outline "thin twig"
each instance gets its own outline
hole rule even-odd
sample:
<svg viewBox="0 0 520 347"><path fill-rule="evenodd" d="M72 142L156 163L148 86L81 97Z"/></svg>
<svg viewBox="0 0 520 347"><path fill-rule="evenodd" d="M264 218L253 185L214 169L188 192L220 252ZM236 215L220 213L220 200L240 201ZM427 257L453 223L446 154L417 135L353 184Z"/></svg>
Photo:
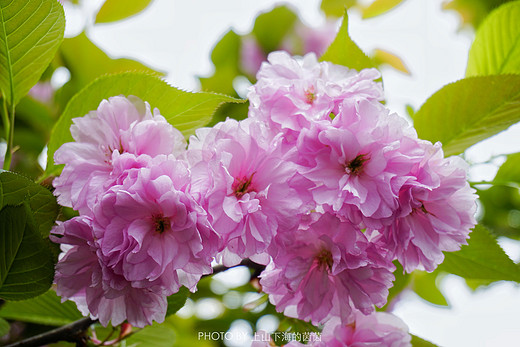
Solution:
<svg viewBox="0 0 520 347"><path fill-rule="evenodd" d="M4 347L36 347L59 341L66 341L76 343L77 346L86 346L86 338L85 333L89 326L96 321L88 317L47 332L31 337L25 339L6 346Z"/></svg>
<svg viewBox="0 0 520 347"><path fill-rule="evenodd" d="M251 278L255 278L259 276L259 275L265 268L265 266L254 262L248 259L243 259L240 264L231 267L227 267L223 265L218 265L214 267L213 268L213 272L210 274L202 276L205 277L213 275L218 273L223 272L231 268L238 266L245 266L256 271L251 275Z"/></svg>

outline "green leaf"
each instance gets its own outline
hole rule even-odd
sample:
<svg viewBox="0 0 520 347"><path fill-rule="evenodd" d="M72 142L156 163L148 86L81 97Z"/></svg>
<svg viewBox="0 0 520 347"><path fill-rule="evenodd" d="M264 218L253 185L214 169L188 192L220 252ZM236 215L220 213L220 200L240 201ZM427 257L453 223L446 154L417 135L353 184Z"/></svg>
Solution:
<svg viewBox="0 0 520 347"><path fill-rule="evenodd" d="M26 201L29 205L35 222L38 227L38 231L43 238L47 238L51 229L54 224L59 212L59 207L54 196L49 190L16 173L4 171L0 173L0 209L7 205L19 205Z"/></svg>
<svg viewBox="0 0 520 347"><path fill-rule="evenodd" d="M507 160L501 165L496 175L494 180L497 182L512 182L520 184L520 153L515 153L507 156Z"/></svg>
<svg viewBox="0 0 520 347"><path fill-rule="evenodd" d="M280 6L267 13L260 14L257 18L252 32L255 36L262 49L267 53L280 49L281 44L286 35L293 27L298 18L297 15L286 6Z"/></svg>
<svg viewBox="0 0 520 347"><path fill-rule="evenodd" d="M0 298L7 300L21 300L36 296L48 290L54 277L54 259L49 239L42 239L32 219L29 207L25 204L21 206L5 206L0 212L0 254L4 254L0 259Z"/></svg>
<svg viewBox="0 0 520 347"><path fill-rule="evenodd" d="M336 37L325 53L320 58L321 61L328 61L336 64L343 65L349 68L354 69L359 71L366 68L375 67L370 59L355 43L350 37L348 33L348 15L346 10L345 12L342 24Z"/></svg>
<svg viewBox="0 0 520 347"><path fill-rule="evenodd" d="M417 294L423 299L427 301L436 305L443 306L448 306L448 302L446 300L444 296L437 286L436 281L439 274L435 272L433 273L429 273L422 271L414 271L412 275L412 285L411 287L414 291Z"/></svg>
<svg viewBox="0 0 520 347"><path fill-rule="evenodd" d="M505 280L520 282L520 268L510 259L499 245L496 240L484 226L477 225L470 235L468 245L462 246L460 251L454 252L446 252L444 262L438 266L438 270L443 271L457 275L467 279L490 280L496 281Z"/></svg>
<svg viewBox="0 0 520 347"><path fill-rule="evenodd" d="M122 58L118 59L112 59L104 52L89 40L85 32L73 38L67 38L64 40L60 50L61 59L66 67L70 72L71 78L57 93L58 102L64 107L70 98L83 88L100 76L116 73L131 71L143 72L160 75L161 74L137 61Z"/></svg>
<svg viewBox="0 0 520 347"><path fill-rule="evenodd" d="M1 337L9 333L10 329L10 327L9 323L5 320L1 318L0 319L0 337Z"/></svg>
<svg viewBox="0 0 520 347"><path fill-rule="evenodd" d="M393 9L402 3L405 0L374 0L369 6L362 9L362 18L365 19L375 17L385 13Z"/></svg>
<svg viewBox="0 0 520 347"><path fill-rule="evenodd" d="M153 0L106 0L102 7L96 16L95 23L106 23L120 20L137 14L146 8Z"/></svg>
<svg viewBox="0 0 520 347"><path fill-rule="evenodd" d="M514 1L501 6L489 15L478 29L476 36L469 53L466 76L505 74L513 73L520 74L520 1Z"/></svg>
<svg viewBox="0 0 520 347"><path fill-rule="evenodd" d="M410 72L404 63L401 58L394 54L384 50L375 48L373 52L372 57L374 64L378 66L383 65L387 65L405 74L410 75Z"/></svg>
<svg viewBox="0 0 520 347"><path fill-rule="evenodd" d="M520 196L518 188L500 185L496 185L484 190L478 189L479 200L482 206L483 214L481 218L481 224L487 227L492 231L494 235L501 236L505 236L513 239L520 240Z"/></svg>
<svg viewBox="0 0 520 347"><path fill-rule="evenodd" d="M501 75L499 76L482 76L463 79L445 86L428 99L416 113L414 119L414 125L418 133L419 137L434 142L438 141L442 142L445 155L459 154L472 145L506 129L511 125L520 121L520 75Z"/></svg>
<svg viewBox="0 0 520 347"><path fill-rule="evenodd" d="M412 338L411 343L413 347L436 347L438 346L430 342L412 334L411 333Z"/></svg>
<svg viewBox="0 0 520 347"><path fill-rule="evenodd" d="M500 5L507 2L512 0L450 0L452 1L447 1L442 4L443 9L448 10L454 10L458 12L464 24L471 24L473 27L478 28L482 22L491 11L496 8Z"/></svg>
<svg viewBox="0 0 520 347"><path fill-rule="evenodd" d="M72 98L59 120L54 126L48 146L48 160L46 174L56 174L59 170L53 163L54 152L64 143L73 141L70 129L73 118L82 117L92 110L96 110L102 100L116 95L134 95L149 103L152 108L158 108L160 112L169 122L186 136L193 134L196 129L208 123L216 109L225 102L232 102L241 103L246 101L237 99L224 95L204 92L194 93L182 91L171 86L156 76L134 72L117 74L101 77L89 85Z"/></svg>
<svg viewBox="0 0 520 347"><path fill-rule="evenodd" d="M495 281L489 280L481 280L469 279L465 279L466 284L471 290L475 291L480 288L489 286L489 285L493 283Z"/></svg>
<svg viewBox="0 0 520 347"><path fill-rule="evenodd" d="M75 304L71 301L66 301L62 304L60 299L52 289L39 296L31 299L13 302L7 302L0 310L0 317L13 320L45 325L60 326L71 323L83 317L81 313L77 309Z"/></svg>
<svg viewBox="0 0 520 347"><path fill-rule="evenodd" d="M176 293L172 295L168 296L167 300L168 304L166 315L167 316L171 315L175 313L179 310L185 305L186 301L190 294L189 290L185 287L184 286L180 288L179 292Z"/></svg>
<svg viewBox="0 0 520 347"><path fill-rule="evenodd" d="M393 299L397 297L408 285L411 278L411 274L405 273L402 266L398 261L394 261L395 268L394 275L395 279L391 288L389 288L389 293L387 299L387 303L380 309L386 311L391 304Z"/></svg>
<svg viewBox="0 0 520 347"><path fill-rule="evenodd" d="M31 130L33 130L33 136L39 136L47 142L50 131L56 119L51 108L28 96L26 96L20 100L16 108L17 126L21 123Z"/></svg>
<svg viewBox="0 0 520 347"><path fill-rule="evenodd" d="M57 0L20 0L14 1L0 0L0 90L10 106L14 106L38 81L52 59L62 40L65 26L64 10Z"/></svg>
<svg viewBox="0 0 520 347"><path fill-rule="evenodd" d="M233 81L239 74L238 65L239 67L239 56L241 41L240 36L233 31L229 30L215 46L211 54L211 59L215 67L215 71L212 76L205 78L200 78L202 90L222 93L235 96L236 94L233 85Z"/></svg>
<svg viewBox="0 0 520 347"><path fill-rule="evenodd" d="M322 0L320 7L320 9L324 12L326 16L330 17L334 17L338 18L344 16L345 10L357 4L357 0Z"/></svg>
<svg viewBox="0 0 520 347"><path fill-rule="evenodd" d="M137 332L126 339L127 346L140 347L138 346L147 347L171 347L176 346L176 334L174 328L174 324L167 319L164 323L160 324L154 322L154 324L146 327Z"/></svg>

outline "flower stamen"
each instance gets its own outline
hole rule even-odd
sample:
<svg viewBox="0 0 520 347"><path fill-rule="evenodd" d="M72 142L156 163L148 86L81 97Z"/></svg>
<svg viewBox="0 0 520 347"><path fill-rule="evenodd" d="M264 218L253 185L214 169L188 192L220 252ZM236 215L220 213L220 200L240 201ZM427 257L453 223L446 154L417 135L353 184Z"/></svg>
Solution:
<svg viewBox="0 0 520 347"><path fill-rule="evenodd" d="M358 175L362 170L364 163L370 159L367 154L358 154L354 159L349 162L344 164L343 166L346 173L352 175Z"/></svg>
<svg viewBox="0 0 520 347"><path fill-rule="evenodd" d="M318 254L315 258L316 261L318 266L321 270L326 270L330 272L332 269L333 263L334 263L332 255L330 251L329 250L323 249Z"/></svg>
<svg viewBox="0 0 520 347"><path fill-rule="evenodd" d="M310 86L304 93L305 97L305 102L310 105L312 105L316 98L316 96L314 86Z"/></svg>
<svg viewBox="0 0 520 347"><path fill-rule="evenodd" d="M170 222L169 218L159 215L160 216L155 216L153 217L154 229L157 233L161 234L165 231L168 231L170 228Z"/></svg>
<svg viewBox="0 0 520 347"><path fill-rule="evenodd" d="M235 196L239 199L244 195L249 192L254 191L254 189L251 185L252 180L254 175L257 172L253 172L249 177L245 176L241 178L235 178L232 188Z"/></svg>

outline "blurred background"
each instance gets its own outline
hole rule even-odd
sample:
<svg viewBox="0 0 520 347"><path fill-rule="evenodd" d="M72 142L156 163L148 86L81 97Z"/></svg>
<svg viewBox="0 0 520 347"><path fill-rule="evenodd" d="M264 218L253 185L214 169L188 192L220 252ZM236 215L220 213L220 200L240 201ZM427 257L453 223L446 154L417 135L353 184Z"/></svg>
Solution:
<svg viewBox="0 0 520 347"><path fill-rule="evenodd" d="M387 105L391 110L406 118L421 106L429 96L446 84L464 77L468 52L477 27L490 11L505 0L421 0L385 1L391 4L379 10L371 7L373 0L295 0L287 1L263 0L154 0L135 15L121 20L100 16L104 0L63 1L67 20L65 40L57 58L43 79L21 106L20 117L23 126L25 113L27 128L21 127L15 138L32 144L25 158L18 158L18 166L29 165L31 158L37 158L40 165L45 166L45 139L55 119L72 95L101 74L127 70L157 71L173 86L189 91L206 90L246 98L248 88L255 80L255 72L270 50L283 49L299 55L313 50L320 55L334 37L346 4L349 8L349 32L354 41L378 63L382 73ZM520 288L512 282L483 283L467 281L455 275L416 273L404 283L405 290L391 301L389 308L409 326L411 333L445 347L476 346L517 346L520 339L518 316L520 309ZM184 308L161 325L129 339L128 344L149 341L158 346L186 346L249 346L253 332L261 329L269 332L290 329L313 330L308 325L281 317L267 302L267 298L257 293L248 268L238 267L200 281L198 292L191 296ZM520 198L517 190L483 188L479 217L500 232L499 243L515 262L519 262ZM514 127L469 149L464 155L471 165L470 179L474 181L492 180L499 166L505 159L504 154L520 152L520 127ZM221 120L228 116L243 118L247 115L247 105L229 105L217 112L216 119ZM226 339L200 338L199 332L231 332ZM36 108L47 115L35 124L29 115ZM33 172L36 178L41 168L24 168L24 172ZM42 137L28 140L36 130Z"/></svg>

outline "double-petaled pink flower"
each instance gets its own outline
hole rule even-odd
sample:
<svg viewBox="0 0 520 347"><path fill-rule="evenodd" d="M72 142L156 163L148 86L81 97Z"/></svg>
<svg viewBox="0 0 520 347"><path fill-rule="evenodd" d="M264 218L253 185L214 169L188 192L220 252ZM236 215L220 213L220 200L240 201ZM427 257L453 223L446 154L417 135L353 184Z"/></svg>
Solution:
<svg viewBox="0 0 520 347"><path fill-rule="evenodd" d="M90 217L77 217L60 224L53 229L53 241L62 244L63 252L56 267L55 283L57 284L57 293L64 300L73 300L83 314L99 320L102 325L106 326L110 323L115 327L126 320L136 327L142 327L152 324L152 321L162 322L165 316L167 305L165 292L161 286L157 284L158 280L147 285L136 286L122 276L117 274L109 267L105 265L99 255L100 249L95 239L92 228L92 221Z"/></svg>
<svg viewBox="0 0 520 347"><path fill-rule="evenodd" d="M366 347L370 346L391 347L411 347L411 336L408 332L408 328L402 320L394 315L384 312L375 312L369 315L365 315L358 311L354 313L354 323L346 324L339 319L335 318L326 323L321 334L321 341L310 345L314 347Z"/></svg>
<svg viewBox="0 0 520 347"><path fill-rule="evenodd" d="M471 230L475 226L476 196L466 180L467 163L459 157L444 158L440 143L434 145L424 140L421 144L424 149L425 154L422 160L413 167L412 175L399 191L399 209L391 224L381 230L381 239L385 246L394 252L395 256L407 272L417 269L432 271L443 261L444 257L443 251L453 252L460 249L461 244L465 244Z"/></svg>
<svg viewBox="0 0 520 347"><path fill-rule="evenodd" d="M317 204L330 205L336 213L356 224L363 222L366 226L378 227L388 223L398 209L399 203L399 191L410 173L414 163L420 162L424 153L420 147L414 132L410 130L405 120L394 114L389 114L388 110L380 104L364 100L353 102L344 102L332 124L303 131L298 146L297 162L301 164L300 171L307 178L314 182L316 186L311 192Z"/></svg>
<svg viewBox="0 0 520 347"><path fill-rule="evenodd" d="M190 178L186 163L171 156L160 155L154 158L144 155L136 158L128 153L120 156L121 165L128 165L121 183L111 187L99 197L93 208L91 217L78 217L54 229L53 233L66 236L55 240L69 247L57 266L56 280L59 294L87 307L92 316L98 317L105 326L110 320L115 326L126 319L133 325L142 326L164 319L166 296L176 293L182 285L194 291L201 276L212 272L211 262L219 247L219 238L209 223L205 212L189 193ZM142 162L136 166L133 160Z"/></svg>
<svg viewBox="0 0 520 347"><path fill-rule="evenodd" d="M222 261L227 265L235 265L243 258L252 257L261 262L268 262L265 252L276 233L294 230L298 227L300 216L312 207L307 189L311 185L297 173L295 164L284 159L283 154L280 149L280 138L271 136L263 126L248 120L239 122L232 120L228 120L210 129L198 129L196 137L191 137L187 155L191 165L192 177L192 194L197 197L208 213L210 221L217 232L222 236L223 242Z"/></svg>
<svg viewBox="0 0 520 347"><path fill-rule="evenodd" d="M135 97L127 97L117 96L102 101L97 110L91 112L83 117L73 119L74 123L71 127L71 132L75 142L65 143L55 152L54 159L56 164L65 164L61 175L55 179L53 183L58 200L61 205L71 207L84 214L89 212L96 201L97 197L112 185L117 178L112 174L114 155L129 153L136 155L146 154L152 157L162 154L174 154L182 157L186 145L182 134L168 123L159 113L157 109L152 113L148 104Z"/></svg>
<svg viewBox="0 0 520 347"><path fill-rule="evenodd" d="M284 251L278 251L261 275L260 283L264 292L268 293L271 303L275 305L277 310L288 316L310 321L314 324L322 323L336 316L346 322L351 320L351 313L354 308L367 314L374 311L374 305L380 307L384 305L394 277L392 273L394 268L392 263L386 261L374 246L367 239L361 231L348 222L343 222L332 214L327 213L310 215L311 221L294 233L281 234L277 239L278 247Z"/></svg>
<svg viewBox="0 0 520 347"><path fill-rule="evenodd" d="M367 69L360 72L326 62L318 62L314 53L307 54L300 61L283 52L274 52L268 55L268 62L263 63L261 68L257 75L258 81L251 89L248 95L251 105L249 111L249 117L257 121L265 122L272 132L283 132L285 135L284 142L294 144L301 129L310 127L315 122L331 122L331 113L337 114L339 105L346 99L356 100L361 98L371 100L382 100L383 95L380 83L373 82L381 76L376 69Z"/></svg>

